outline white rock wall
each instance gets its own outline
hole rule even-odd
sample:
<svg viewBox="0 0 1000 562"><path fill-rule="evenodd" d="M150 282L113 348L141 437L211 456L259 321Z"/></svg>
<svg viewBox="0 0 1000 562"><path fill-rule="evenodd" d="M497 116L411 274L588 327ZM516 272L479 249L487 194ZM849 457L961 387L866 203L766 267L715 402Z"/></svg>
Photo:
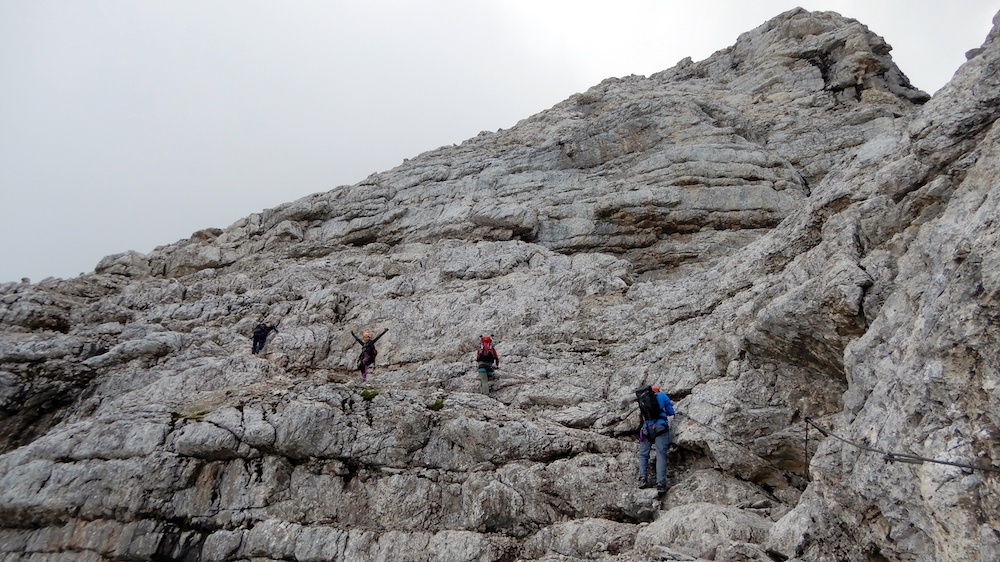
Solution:
<svg viewBox="0 0 1000 562"><path fill-rule="evenodd" d="M806 417L866 447L993 465L996 454L993 249L997 51L991 39L934 99L912 88L891 61L887 44L853 19L795 9L743 34L735 44L698 63L687 60L655 76L611 79L511 128L430 151L358 184L307 197L152 251L107 256L88 277L0 287L0 552L5 560L368 560L461 561L558 560L991 560L997 557L995 478L989 473L935 465L892 464L814 431L806 451ZM658 382L678 407L669 491L663 499L635 486L634 387ZM482 396L471 359L479 334L493 334L502 360L490 396ZM366 382L352 368L358 349L350 333L385 329L377 363ZM259 356L249 355L249 332L261 319L280 324Z"/></svg>

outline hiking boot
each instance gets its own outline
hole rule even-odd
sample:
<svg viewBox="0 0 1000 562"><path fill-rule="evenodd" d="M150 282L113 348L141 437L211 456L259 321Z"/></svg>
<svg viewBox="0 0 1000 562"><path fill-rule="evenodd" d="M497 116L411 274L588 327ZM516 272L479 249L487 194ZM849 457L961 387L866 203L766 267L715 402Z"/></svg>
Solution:
<svg viewBox="0 0 1000 562"><path fill-rule="evenodd" d="M665 493L667 490L667 485L665 484L658 484L656 485L657 491L660 495L661 494Z"/></svg>
<svg viewBox="0 0 1000 562"><path fill-rule="evenodd" d="M653 484L645 480L640 479L638 483L639 483L639 488L641 489L645 489L652 488Z"/></svg>

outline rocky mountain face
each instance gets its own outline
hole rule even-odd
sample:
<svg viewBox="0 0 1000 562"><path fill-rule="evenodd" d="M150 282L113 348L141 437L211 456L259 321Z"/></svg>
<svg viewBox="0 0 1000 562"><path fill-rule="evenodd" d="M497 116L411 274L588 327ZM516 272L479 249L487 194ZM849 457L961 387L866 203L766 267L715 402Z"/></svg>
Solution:
<svg viewBox="0 0 1000 562"><path fill-rule="evenodd" d="M768 21L702 62L685 61L657 75L608 80L508 129L430 151L356 184L304 198L152 251L108 256L90 276L0 287L0 560L383 561L647 560L786 561L990 561L1000 557L1000 205L1000 46L994 33L934 98L913 88L889 57L890 46L860 23L832 13L793 10ZM635 387L652 382L666 390L676 405L668 493L637 488ZM481 395L471 359L480 334L493 334L502 361L489 395ZM384 330L377 362L366 382L353 370L358 348L350 332ZM260 355L250 355L249 333L262 320L280 324Z"/></svg>

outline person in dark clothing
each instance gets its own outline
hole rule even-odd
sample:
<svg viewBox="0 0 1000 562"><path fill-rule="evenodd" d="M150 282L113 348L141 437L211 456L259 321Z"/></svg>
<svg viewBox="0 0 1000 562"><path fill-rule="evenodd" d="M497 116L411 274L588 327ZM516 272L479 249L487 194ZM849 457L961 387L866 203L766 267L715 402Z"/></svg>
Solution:
<svg viewBox="0 0 1000 562"><path fill-rule="evenodd" d="M377 353L375 344L389 329L385 329L377 336L374 339L369 332L363 332L361 337L357 336L353 331L351 333L355 340L362 346L362 350L359 356L357 366L363 380L367 380L368 371L368 367L374 364Z"/></svg>
<svg viewBox="0 0 1000 562"><path fill-rule="evenodd" d="M278 332L276 325L268 323L259 323L254 329L252 335L252 346L251 353L255 355L259 353L263 348L267 340L268 336L272 331L276 333Z"/></svg>
<svg viewBox="0 0 1000 562"><path fill-rule="evenodd" d="M481 346L477 349L476 356L477 370L479 374L481 394L489 394L489 381L494 375L495 368L499 368L500 361L497 351L493 346L491 336L483 335L481 338Z"/></svg>

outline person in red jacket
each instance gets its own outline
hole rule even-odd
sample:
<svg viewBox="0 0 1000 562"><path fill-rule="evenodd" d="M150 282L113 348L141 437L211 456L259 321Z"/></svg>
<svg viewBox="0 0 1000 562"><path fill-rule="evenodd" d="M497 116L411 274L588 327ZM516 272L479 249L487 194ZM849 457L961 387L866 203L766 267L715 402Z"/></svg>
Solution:
<svg viewBox="0 0 1000 562"><path fill-rule="evenodd" d="M482 394L489 394L489 381L494 375L494 369L499 368L500 360L497 351L493 346L491 336L483 335L481 338L481 344L477 350L475 360L477 364L481 387Z"/></svg>

